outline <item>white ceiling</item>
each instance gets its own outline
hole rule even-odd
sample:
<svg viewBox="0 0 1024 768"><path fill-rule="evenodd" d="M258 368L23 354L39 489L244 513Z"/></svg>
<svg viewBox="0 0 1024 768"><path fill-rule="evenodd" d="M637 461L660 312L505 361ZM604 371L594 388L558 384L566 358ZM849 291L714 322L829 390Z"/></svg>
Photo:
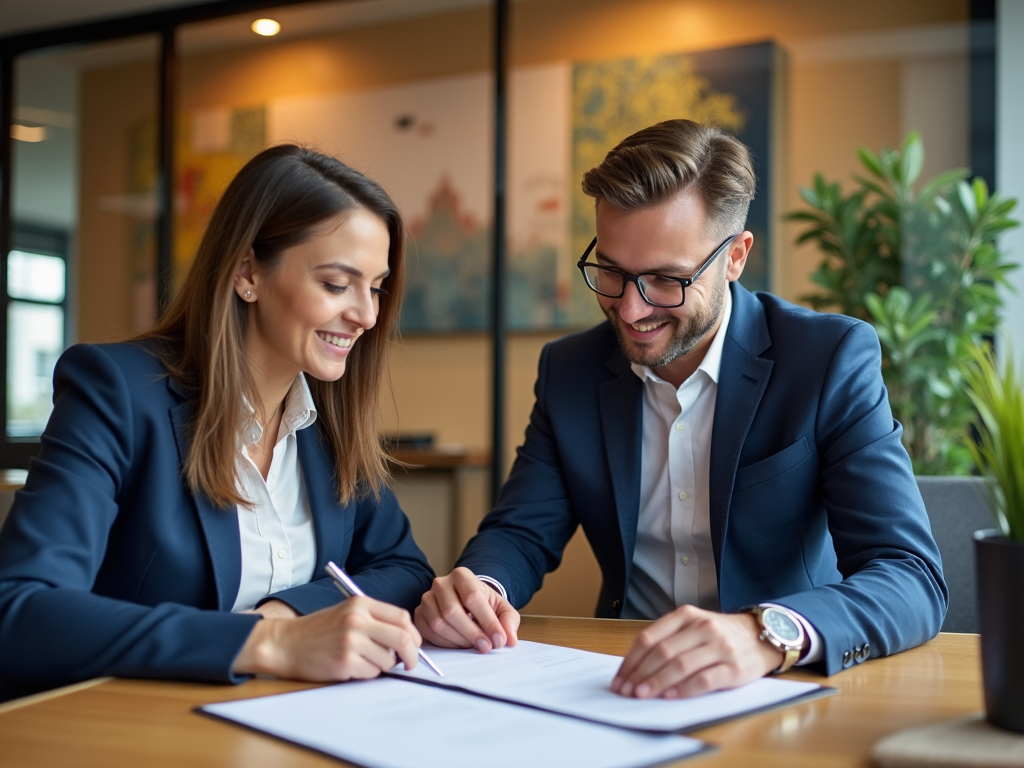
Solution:
<svg viewBox="0 0 1024 768"><path fill-rule="evenodd" d="M283 7L278 10L265 11L260 15L272 15L282 23L282 36L300 36L327 29L367 24L395 18L425 15L461 7L484 4L489 0L350 0ZM197 4L200 0L0 0L0 37L13 34ZM224 25L216 34L232 34L229 25ZM238 34L253 36L245 24Z"/></svg>

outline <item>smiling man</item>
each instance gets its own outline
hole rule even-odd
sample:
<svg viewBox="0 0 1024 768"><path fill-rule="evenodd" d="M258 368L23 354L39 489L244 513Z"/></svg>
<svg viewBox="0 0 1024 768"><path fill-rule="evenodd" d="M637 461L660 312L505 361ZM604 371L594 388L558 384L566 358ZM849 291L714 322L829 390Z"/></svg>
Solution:
<svg viewBox="0 0 1024 768"><path fill-rule="evenodd" d="M756 184L748 148L723 130L675 119L647 128L624 140L583 178L583 189L596 202L596 237L577 265L608 321L548 345L541 355L534 407L525 440L500 498L450 575L436 580L415 614L420 632L435 644L489 649L516 642L517 613L556 566L570 537L581 524L603 571L597 616L656 620L639 635L612 684L622 695L677 698L734 686L805 663L826 674L922 643L937 634L948 602L939 556L881 376L879 343L871 326L846 316L814 313L766 293L749 293L738 282L754 239L743 227Z"/></svg>

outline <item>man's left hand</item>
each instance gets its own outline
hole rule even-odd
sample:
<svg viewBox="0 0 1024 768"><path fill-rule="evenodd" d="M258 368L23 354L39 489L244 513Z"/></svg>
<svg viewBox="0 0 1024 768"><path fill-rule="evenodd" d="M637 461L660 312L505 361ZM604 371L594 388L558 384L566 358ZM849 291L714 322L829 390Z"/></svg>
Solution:
<svg viewBox="0 0 1024 768"><path fill-rule="evenodd" d="M783 653L759 638L760 628L752 613L724 614L685 605L656 621L639 634L612 682L612 690L623 695L644 698L664 697L669 699L694 696L721 689L736 687L757 679L777 668L783 662Z"/></svg>

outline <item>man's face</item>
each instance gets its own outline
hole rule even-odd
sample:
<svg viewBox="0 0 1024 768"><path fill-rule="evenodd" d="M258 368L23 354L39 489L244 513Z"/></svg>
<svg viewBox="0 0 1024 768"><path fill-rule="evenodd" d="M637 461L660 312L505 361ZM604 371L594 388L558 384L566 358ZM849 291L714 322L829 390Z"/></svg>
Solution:
<svg viewBox="0 0 1024 768"><path fill-rule="evenodd" d="M671 374L673 368L688 369L696 367L717 330L722 313L728 281L739 278L752 237L745 232L733 242L685 292L684 305L673 308L655 307L645 302L634 284L628 283L622 298L612 299L598 295L599 304L613 326L624 354L631 362L650 367L662 375ZM717 234L706 227L706 205L698 192L686 191L656 206L634 211L624 211L602 200L597 207L597 246L591 259L604 266L616 267L633 274L656 273L681 277L690 277L720 245ZM697 364L690 366L685 364L691 352L697 355Z"/></svg>

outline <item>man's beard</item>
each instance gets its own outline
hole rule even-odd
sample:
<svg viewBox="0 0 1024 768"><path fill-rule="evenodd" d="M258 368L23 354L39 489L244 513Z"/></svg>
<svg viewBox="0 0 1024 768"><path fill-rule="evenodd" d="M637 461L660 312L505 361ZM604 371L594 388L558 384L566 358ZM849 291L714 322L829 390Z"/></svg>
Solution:
<svg viewBox="0 0 1024 768"><path fill-rule="evenodd" d="M672 326L672 333L667 346L660 352L651 344L634 340L626 337L621 327L624 323L613 307L602 307L605 315L609 319L617 337L622 352L631 363L654 369L660 368L689 353L705 338L718 321L724 306L724 296L728 284L724 280L717 283L717 287L709 298L709 302L703 309L696 311L685 319L669 315L660 318L657 314L659 308L651 306L652 314L637 322L642 323L653 323L665 321Z"/></svg>

